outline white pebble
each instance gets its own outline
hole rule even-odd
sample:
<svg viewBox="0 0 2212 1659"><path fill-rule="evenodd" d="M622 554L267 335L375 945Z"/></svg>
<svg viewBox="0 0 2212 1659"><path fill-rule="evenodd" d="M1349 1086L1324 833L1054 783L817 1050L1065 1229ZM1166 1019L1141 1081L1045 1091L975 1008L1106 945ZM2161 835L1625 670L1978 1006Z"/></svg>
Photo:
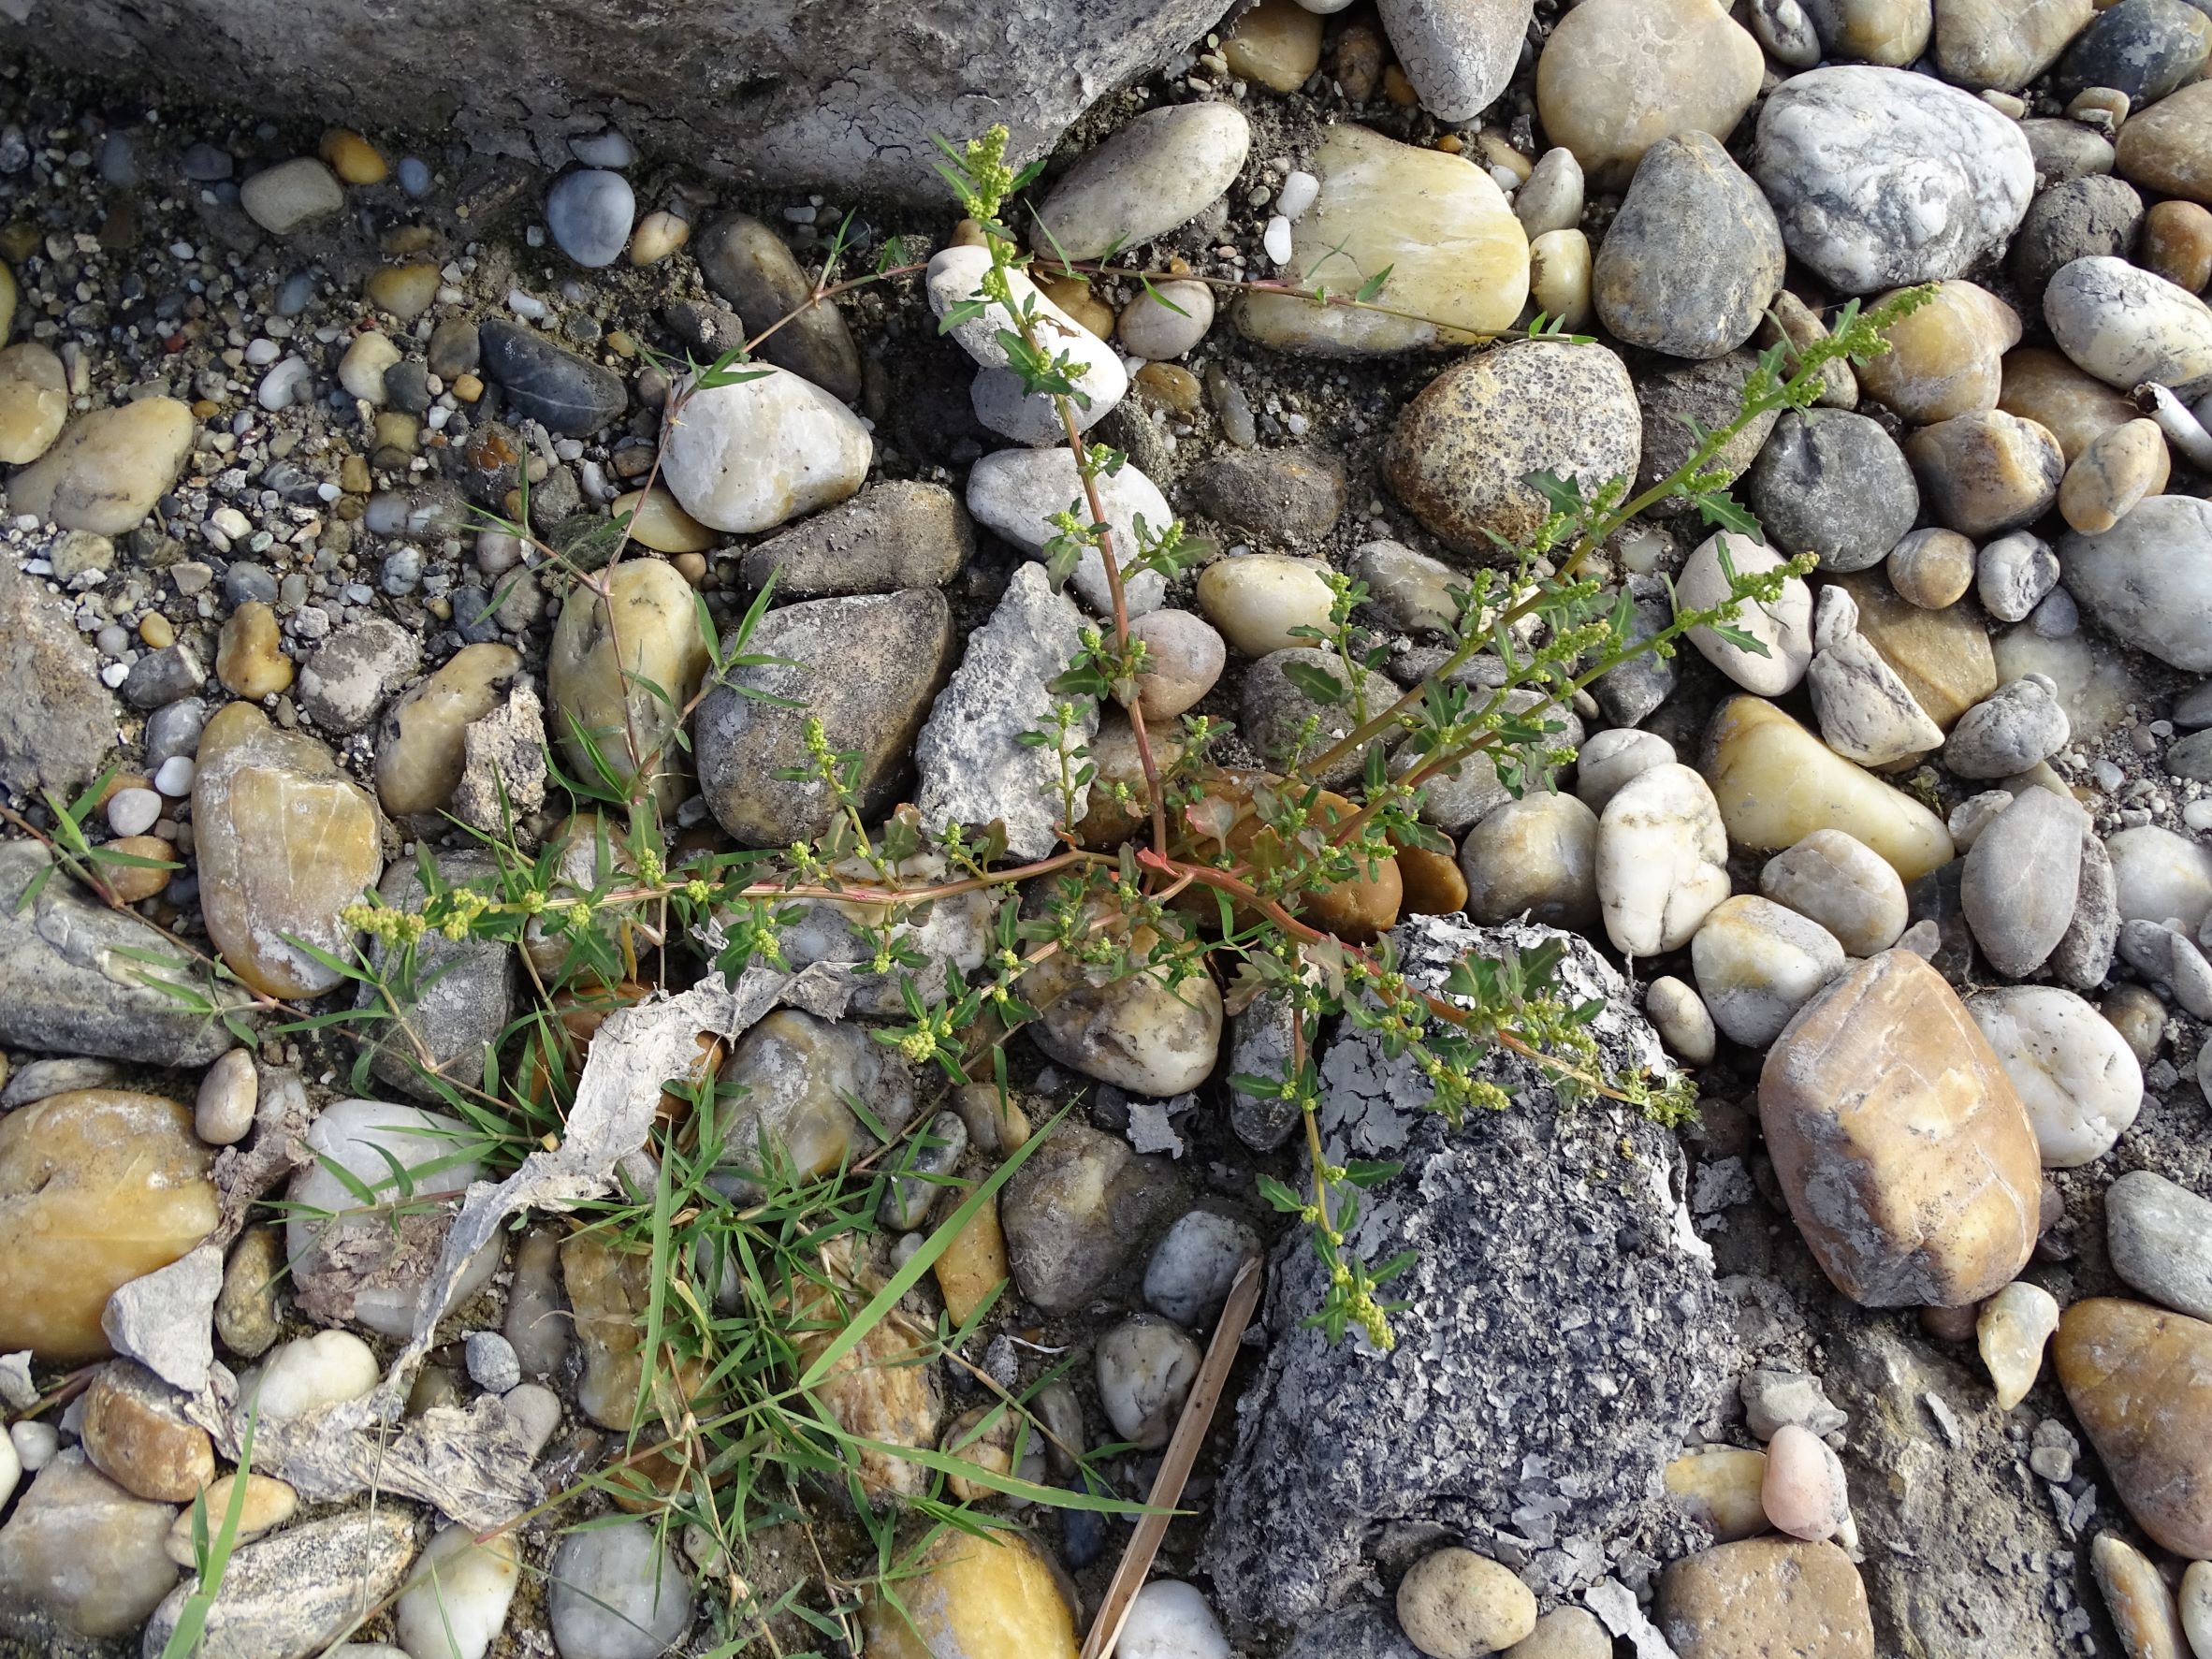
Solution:
<svg viewBox="0 0 2212 1659"><path fill-rule="evenodd" d="M108 802L107 816L110 829L120 837L145 835L158 820L162 805L161 797L152 790L134 787L120 791Z"/></svg>
<svg viewBox="0 0 2212 1659"><path fill-rule="evenodd" d="M1269 218L1263 235L1263 246L1271 261L1278 267L1287 266L1291 259L1293 249L1291 224L1289 219L1279 213Z"/></svg>
<svg viewBox="0 0 2212 1659"><path fill-rule="evenodd" d="M1143 1585L1131 1604L1115 1650L1122 1659L1230 1659L1231 1648L1201 1593L1188 1583L1157 1579Z"/></svg>
<svg viewBox="0 0 2212 1659"><path fill-rule="evenodd" d="M11 1425L7 1433L23 1471L35 1473L46 1466L59 1451L59 1433L52 1426L43 1421L24 1420Z"/></svg>
<svg viewBox="0 0 2212 1659"><path fill-rule="evenodd" d="M547 316L548 311L545 303L520 289L510 289L506 298L506 305L515 314L527 320L540 320Z"/></svg>
<svg viewBox="0 0 2212 1659"><path fill-rule="evenodd" d="M1845 1474L1837 1454L1812 1433L1797 1424L1783 1424L1768 1444L1767 1468L1761 1489L1762 1505L1770 1522L1783 1532L1812 1542L1832 1537L1849 1522L1848 1492Z"/></svg>
<svg viewBox="0 0 2212 1659"><path fill-rule="evenodd" d="M212 1064L203 1078L196 1101L195 1130L199 1139L210 1145L227 1146L241 1141L252 1127L258 1100L258 1078L251 1052L243 1047L228 1050Z"/></svg>
<svg viewBox="0 0 2212 1659"><path fill-rule="evenodd" d="M2002 1288L1982 1308L1976 1325L1978 1347L1995 1388L1999 1409L2009 1410L2029 1393L2040 1370L2045 1344L2059 1323L2059 1307L2049 1292L2027 1281L2015 1281Z"/></svg>
<svg viewBox="0 0 2212 1659"><path fill-rule="evenodd" d="M265 1421L298 1417L322 1406L359 1398L376 1387L380 1372L373 1353L362 1339L346 1332L333 1330L290 1341L275 1348L263 1367L257 1388L252 1391Z"/></svg>
<svg viewBox="0 0 2212 1659"><path fill-rule="evenodd" d="M256 393L256 400L265 411L276 412L304 400L312 376L311 367L303 357L292 356L276 364L260 381Z"/></svg>
<svg viewBox="0 0 2212 1659"><path fill-rule="evenodd" d="M1313 204L1319 194L1319 182L1316 176L1302 170L1294 170L1287 177L1277 198L1276 205L1282 216L1295 223Z"/></svg>

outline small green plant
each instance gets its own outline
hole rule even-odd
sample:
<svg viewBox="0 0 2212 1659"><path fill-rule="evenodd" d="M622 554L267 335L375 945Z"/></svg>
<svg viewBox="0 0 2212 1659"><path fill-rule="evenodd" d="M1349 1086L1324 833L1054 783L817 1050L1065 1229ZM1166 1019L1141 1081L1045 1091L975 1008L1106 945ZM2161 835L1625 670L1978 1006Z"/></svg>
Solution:
<svg viewBox="0 0 2212 1659"><path fill-rule="evenodd" d="M249 1410L240 1436L240 1454L221 1520L211 1534L206 1491L195 1494L190 1509L195 1586L181 1607L177 1621L164 1644L160 1659L190 1659L198 1652L208 1617L219 1594L240 1528L248 1488L258 1406Z"/></svg>
<svg viewBox="0 0 2212 1659"><path fill-rule="evenodd" d="M356 1086L377 1053L400 1056L473 1137L467 1153L502 1170L560 1137L597 1018L697 973L785 967L785 939L812 906L837 906L866 941L858 969L895 982L902 1013L870 1031L922 1073L1011 1099L1008 1045L1067 983L1151 976L1171 988L1212 978L1233 1012L1275 998L1292 1033L1283 1074L1233 1076L1229 1086L1294 1113L1305 1138L1302 1190L1268 1176L1259 1196L1306 1230L1329 1280L1313 1326L1390 1346L1392 1284L1409 1259L1366 1261L1350 1244L1363 1195L1397 1166L1330 1160L1320 1133L1317 1046L1325 1021L1346 1020L1419 1070L1447 1122L1508 1103L1489 1068L1501 1053L1541 1069L1564 1103L1603 1095L1670 1122L1691 1110L1686 1080L1608 1071L1590 1030L1598 1009L1560 990L1558 947L1459 962L1435 990L1412 982L1389 939L1330 923L1332 896L1358 887L1401 851L1448 845L1420 817L1428 784L1464 764L1490 764L1509 791L1544 790L1569 761L1561 706L1643 652L1669 656L1695 627L1763 652L1737 619L1812 562L1745 573L1723 553L1728 596L1641 635L1628 594L1591 572L1600 549L1647 510L1679 500L1719 531L1755 538L1759 527L1728 493L1720 457L1755 421L1816 400L1830 365L1884 352L1883 330L1931 291L1841 311L1826 341L1762 354L1727 424L1693 432L1688 458L1651 488L1532 474L1547 513L1535 534L1465 575L1443 662L1403 693L1382 677L1382 643L1362 626L1365 588L1336 575L1327 622L1302 633L1322 656L1292 679L1317 712L1273 774L1231 774L1215 759L1226 727L1201 716L1156 732L1136 696L1147 655L1129 625L1125 584L1139 572L1175 579L1207 551L1178 524L1137 524L1133 546L1118 546L1099 489L1128 458L1083 436L1084 368L1030 287L1008 215L1037 169L1012 167L997 129L947 155L941 169L989 255L975 292L939 319L946 330L984 319L1026 393L1051 404L1079 480L1043 554L1055 587L1095 557L1110 603L1055 686L1055 712L1029 740L1055 750L1060 846L1047 857L1010 864L998 825L925 825L909 809L872 822L857 793L862 762L807 720L803 761L783 776L818 785L833 808L822 837L773 851L686 851L654 781L682 765L692 712L717 688L776 704L749 671L773 664L751 645L771 590L733 619L695 606L709 668L695 690L629 674L620 727L563 732L572 766L547 762L572 816L542 845L518 823L469 832L496 866L492 878L455 884L420 858L421 903L400 910L370 893L347 915L367 941L354 960L318 956L346 978L345 1009L299 1010L243 992L221 963L173 934L145 969L188 998L194 974L241 993L229 1017L258 1011L278 1036L344 1027L361 1041ZM933 1537L1008 1524L952 1485L1036 1503L1130 1513L1095 1456L1057 1487L1025 1478L1019 1452L1048 1436L1032 1388L1009 1390L965 1355L997 1301L924 1327L900 1305L1047 1133L937 1203L941 1218L895 1264L879 1216L931 1113L895 1135L850 1100L871 1135L833 1169L797 1169L779 1144L732 1139L743 1098L706 1056L697 1076L671 1081L642 1185L629 1184L569 1218L564 1250L593 1252L644 1282L631 1428L621 1454L546 1506L590 1488L705 1534L722 1566L717 1626L733 1644L795 1619L829 1646L858 1647L864 1601L889 1602ZM528 974L528 1004L465 1077L438 1065L415 1024L417 1007L467 939L509 944ZM989 1401L987 1418L942 1448L895 1446L850 1428L837 1393L853 1378L928 1364L966 1371ZM514 516L489 521L522 541L572 604L599 604L617 661L626 664L612 586L631 541L626 518L559 549L531 532L526 471ZM937 905L986 895L989 946L978 969L936 979L913 935ZM61 868L112 903L114 855L84 832L96 789L37 829ZM796 1535L818 1567L815 1595L757 1594L744 1564L763 1539ZM1079 737L1093 702L1127 712L1142 776L1107 780ZM673 426L697 391L754 377L749 353L806 307L711 363L683 366L663 417ZM922 269L905 248L887 244L867 272L832 280L850 244L841 226L809 305ZM397 1216L418 1203L425 1172L397 1164L379 1181L343 1178L359 1214ZM1266 281L1215 285L1390 312L1387 270L1348 293ZM822 1493L843 1493L872 1565L847 1576L852 1551L822 1535ZM1055 267L1147 287L1186 274L1113 266L1055 261ZM1011 1419L1017 1451L1007 1468L966 1453ZM925 1521L920 1540L879 1507L888 1466L906 1512ZM220 1582L222 1550L210 1547L201 1583ZM1541 317L1528 334L1569 339ZM1101 815L1137 829L1098 834Z"/></svg>

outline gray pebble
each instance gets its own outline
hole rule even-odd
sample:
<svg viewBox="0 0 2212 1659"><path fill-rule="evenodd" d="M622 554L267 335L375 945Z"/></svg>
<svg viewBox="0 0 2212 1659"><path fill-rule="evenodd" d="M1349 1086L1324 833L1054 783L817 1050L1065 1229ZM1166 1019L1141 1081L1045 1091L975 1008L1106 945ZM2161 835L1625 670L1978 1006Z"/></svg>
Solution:
<svg viewBox="0 0 2212 1659"><path fill-rule="evenodd" d="M546 205L546 226L557 246L578 265L593 269L609 266L619 257L628 240L635 214L635 197L630 182L618 173L597 168L585 168L563 176L548 193Z"/></svg>
<svg viewBox="0 0 2212 1659"><path fill-rule="evenodd" d="M1257 1259L1261 1245L1256 1231L1243 1223L1210 1211L1193 1210L1178 1219L1154 1250L1143 1281L1144 1299L1151 1307L1180 1324L1201 1329L1210 1324L1219 1313L1239 1270L1246 1260Z"/></svg>
<svg viewBox="0 0 2212 1659"><path fill-rule="evenodd" d="M503 1394L521 1382L521 1365L516 1350L505 1336L492 1331L477 1331L467 1334L464 1350L467 1368L473 1380L488 1392Z"/></svg>

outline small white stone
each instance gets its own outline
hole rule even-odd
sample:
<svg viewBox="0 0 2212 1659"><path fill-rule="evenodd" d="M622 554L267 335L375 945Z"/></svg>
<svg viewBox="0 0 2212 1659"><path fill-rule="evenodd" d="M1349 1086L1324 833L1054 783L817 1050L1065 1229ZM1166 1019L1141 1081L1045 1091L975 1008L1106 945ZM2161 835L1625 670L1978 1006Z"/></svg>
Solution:
<svg viewBox="0 0 2212 1659"><path fill-rule="evenodd" d="M2212 1659L2212 1562L2193 1562L2183 1572L2178 1600L2180 1619L2184 1632L2197 1659Z"/></svg>
<svg viewBox="0 0 2212 1659"><path fill-rule="evenodd" d="M1039 559L1056 531L1050 519L1082 496L1082 481L1073 458L1065 448L1037 450L1007 449L983 457L972 467L965 497L969 513L979 521ZM1096 479L1118 569L1138 555L1138 519L1156 534L1172 519L1171 509L1157 486L1132 464L1125 464L1118 473ZM1111 592L1104 564L1095 548L1084 550L1070 580L1076 592L1097 616L1112 616ZM1125 604L1132 618L1158 609L1165 594L1165 579L1157 573L1140 572L1125 581Z"/></svg>
<svg viewBox="0 0 2212 1659"><path fill-rule="evenodd" d="M521 1573L512 1534L502 1534L487 1544L475 1544L471 1528L449 1524L433 1537L410 1575L394 1608L395 1629L403 1649L416 1659L482 1659L503 1627Z"/></svg>
<svg viewBox="0 0 2212 1659"><path fill-rule="evenodd" d="M1268 219L1262 237L1263 246L1271 261L1278 267L1287 266L1292 256L1293 247L1290 219L1279 213Z"/></svg>
<svg viewBox="0 0 2212 1659"><path fill-rule="evenodd" d="M1760 1497L1768 1521L1781 1531L1807 1541L1821 1541L1834 1536L1850 1522L1847 1480L1840 1458L1824 1441L1804 1427L1792 1423L1779 1427L1768 1445Z"/></svg>
<svg viewBox="0 0 2212 1659"><path fill-rule="evenodd" d="M1100 1402L1118 1437L1142 1450L1157 1450L1166 1445L1176 1425L1203 1358L1197 1344L1171 1322L1152 1316L1138 1316L1121 1323L1099 1341L1096 1352L1096 1371Z"/></svg>
<svg viewBox="0 0 2212 1659"><path fill-rule="evenodd" d="M229 1146L243 1139L252 1128L258 1099L258 1076L251 1051L241 1047L226 1051L210 1067L201 1083L196 1101L195 1130L199 1139L210 1145Z"/></svg>
<svg viewBox="0 0 2212 1659"><path fill-rule="evenodd" d="M2040 1370L2045 1346L2059 1325L2059 1307L2049 1292L2025 1280L2007 1284L1983 1306L1976 1323L1978 1347L1995 1386L1999 1409L2009 1410L2028 1394Z"/></svg>
<svg viewBox="0 0 2212 1659"><path fill-rule="evenodd" d="M22 1471L34 1474L46 1466L59 1451L60 1437L55 1428L45 1421L25 1419L12 1424L7 1432L10 1444Z"/></svg>
<svg viewBox="0 0 2212 1659"><path fill-rule="evenodd" d="M1157 1579L1144 1584L1131 1603L1115 1651L1123 1659L1230 1659L1230 1646L1202 1594L1188 1583Z"/></svg>
<svg viewBox="0 0 2212 1659"><path fill-rule="evenodd" d="M1673 764L1677 758L1673 746L1658 735L1631 727L1610 728L1592 735L1581 747L1577 759L1576 794L1595 812L1602 813L1613 795L1635 778L1656 767Z"/></svg>
<svg viewBox="0 0 2212 1659"><path fill-rule="evenodd" d="M373 1353L363 1340L348 1332L332 1330L284 1343L272 1351L261 1368L257 1388L251 1391L264 1420L299 1417L319 1407L363 1397L375 1387L381 1375Z"/></svg>
<svg viewBox="0 0 2212 1659"><path fill-rule="evenodd" d="M1064 438L1059 413L1051 397L1027 395L1007 364L1008 355L1000 338L1014 323L1003 306L991 302L952 327L953 337L981 367L970 399L980 420L1001 434L1030 444L1057 444ZM1076 385L1088 400L1074 411L1078 429L1086 429L1116 406L1128 391L1128 372L1114 351L1037 290L1025 274L1013 270L1007 279L1016 305L1034 305L1036 316L1050 328L1052 349L1070 358ZM925 278L931 310L940 318L975 298L991 258L984 249L955 245L940 251L931 260Z"/></svg>
<svg viewBox="0 0 2212 1659"><path fill-rule="evenodd" d="M181 798L190 794L196 770L196 763L191 756L180 754L167 757L156 770L153 781L155 790L165 797Z"/></svg>
<svg viewBox="0 0 2212 1659"><path fill-rule="evenodd" d="M662 443L662 478L686 512L705 526L734 533L755 534L850 497L864 484L873 455L872 438L859 419L829 392L783 369L755 365L755 378L687 394Z"/></svg>
<svg viewBox="0 0 2212 1659"><path fill-rule="evenodd" d="M1679 977L1664 976L1652 981L1646 992L1645 1012L1669 1050L1685 1062L1695 1067L1710 1064L1716 1051L1716 1031L1710 1013L1695 990Z"/></svg>
<svg viewBox="0 0 2212 1659"><path fill-rule="evenodd" d="M386 370L401 360L401 354L389 339L378 331L371 330L356 337L338 365L338 380L346 392L356 398L380 407L385 403L384 375Z"/></svg>
<svg viewBox="0 0 2212 1659"><path fill-rule="evenodd" d="M2061 987L2022 985L1986 990L1968 1000L1967 1008L2002 1063L2031 1120L2045 1168L2075 1168L2103 1157L2136 1118L2144 1097L2142 1068L2117 1029L2081 996Z"/></svg>
<svg viewBox="0 0 2212 1659"><path fill-rule="evenodd" d="M118 791L109 800L107 807L107 819L112 832L119 837L133 837L144 835L151 830L158 820L163 804L161 796L153 790L138 787Z"/></svg>
<svg viewBox="0 0 2212 1659"><path fill-rule="evenodd" d="M1690 639L1703 656L1736 683L1757 695L1774 697L1788 692L1802 678L1813 654L1811 590L1801 577L1786 577L1781 596L1771 606L1744 601L1733 626L1766 646L1768 654L1759 657L1730 643L1707 626L1692 630ZM1694 550L1675 583L1676 614L1710 609L1727 599L1729 584L1721 560L1724 540L1730 565L1740 575L1771 571L1787 562L1783 555L1739 532L1717 532Z"/></svg>
<svg viewBox="0 0 2212 1659"><path fill-rule="evenodd" d="M312 379L312 370L305 358L295 356L284 358L269 371L259 383L255 400L263 409L272 412L280 411L306 399Z"/></svg>
<svg viewBox="0 0 2212 1659"><path fill-rule="evenodd" d="M1286 178L1277 196L1275 204L1280 215L1295 224L1317 198L1320 187L1318 179L1312 173L1302 170L1293 170Z"/></svg>
<svg viewBox="0 0 2212 1659"><path fill-rule="evenodd" d="M1596 882L1608 935L1617 950L1633 956L1650 956L1679 949L1692 939L1710 911L1729 895L1726 835L1712 791L1695 769L1673 763L1654 766L1631 779L1609 798L1599 819L1595 855Z"/></svg>
<svg viewBox="0 0 2212 1659"><path fill-rule="evenodd" d="M1731 897L1713 909L1691 942L1694 972L1697 987L1719 1030L1748 1047L1762 1048L1773 1041L1799 1008L1845 968L1842 946L1821 925L1766 898L1748 895Z"/></svg>

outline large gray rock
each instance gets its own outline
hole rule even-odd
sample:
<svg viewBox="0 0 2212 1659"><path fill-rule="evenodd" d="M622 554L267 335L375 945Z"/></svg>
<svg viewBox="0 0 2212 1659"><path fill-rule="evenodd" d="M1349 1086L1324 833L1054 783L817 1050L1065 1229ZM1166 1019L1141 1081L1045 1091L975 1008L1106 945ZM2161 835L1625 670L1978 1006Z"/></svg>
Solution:
<svg viewBox="0 0 2212 1659"><path fill-rule="evenodd" d="M105 907L65 875L50 874L27 909L22 902L27 886L50 867L49 855L36 843L18 841L0 845L0 1044L73 1055L98 1055L164 1066L205 1065L235 1042L218 1016L201 1010L221 1007L242 1012L251 1002L238 988L221 989L149 925ZM204 998L198 1009L154 982L167 978ZM139 959L149 953L167 968Z"/></svg>
<svg viewBox="0 0 2212 1659"><path fill-rule="evenodd" d="M2121 642L2190 673L2212 672L2212 503L2187 495L2160 495L2143 501L2110 530L2095 534L2068 532L2059 548L2066 587L2105 630Z"/></svg>
<svg viewBox="0 0 2212 1659"><path fill-rule="evenodd" d="M939 0L916 4L822 6L804 0L701 0L700 5L642 9L609 0L555 0L532 6L422 0L366 29L357 0L35 0L7 7L0 40L102 75L224 86L261 106L319 118L338 109L357 124L451 132L480 151L567 162L566 138L616 122L645 147L684 155L770 185L837 186L942 201L933 135L958 142L1003 122L1020 157L1040 154L1087 105L1189 44L1221 17L1221 0L1041 0L1014 10Z"/></svg>
<svg viewBox="0 0 2212 1659"><path fill-rule="evenodd" d="M1423 1107L1431 1093L1408 1059L1386 1060L1376 1040L1347 1026L1321 1062L1328 1155L1403 1160L1404 1172L1368 1192L1355 1243L1373 1260L1411 1249L1417 1260L1387 1291L1410 1304L1392 1317L1396 1346L1379 1355L1351 1337L1334 1346L1302 1323L1320 1301L1326 1275L1302 1233L1287 1234L1274 1253L1266 1317L1273 1341L1265 1368L1240 1404L1238 1447L1218 1488L1203 1564L1231 1621L1306 1626L1379 1569L1369 1550L1438 1528L1482 1553L1524 1552L1521 1576L1541 1595L1563 1595L1602 1578L1630 1550L1670 1558L1692 1541L1664 1500L1660 1472L1688 1429L1714 1420L1737 1359L1706 1246L1695 1237L1678 1194L1686 1176L1675 1138L1632 1112L1603 1102L1564 1111L1535 1070L1514 1061L1490 1072L1517 1100L1511 1111L1475 1113L1456 1131ZM1564 941L1563 989L1569 999L1605 998L1594 1033L1609 1064L1659 1070L1666 1062L1617 973L1584 941L1524 924L1486 930L1428 917L1395 933L1410 977L1433 986L1459 958ZM1602 1165L1627 1177L1597 1184L1586 1172Z"/></svg>
<svg viewBox="0 0 2212 1659"><path fill-rule="evenodd" d="M1750 341L1782 282L1786 258L1776 216L1760 190L1712 136L1695 131L1664 139L1647 151L1595 256L1591 290L1597 313L1615 338L1674 357L1699 360L1720 357Z"/></svg>
<svg viewBox="0 0 2212 1659"><path fill-rule="evenodd" d="M0 790L29 794L44 790L66 799L91 781L115 755L116 698L100 683L98 658L71 624L66 608L47 594L43 583L20 574L12 559L0 565L0 677L9 691L0 701Z"/></svg>

